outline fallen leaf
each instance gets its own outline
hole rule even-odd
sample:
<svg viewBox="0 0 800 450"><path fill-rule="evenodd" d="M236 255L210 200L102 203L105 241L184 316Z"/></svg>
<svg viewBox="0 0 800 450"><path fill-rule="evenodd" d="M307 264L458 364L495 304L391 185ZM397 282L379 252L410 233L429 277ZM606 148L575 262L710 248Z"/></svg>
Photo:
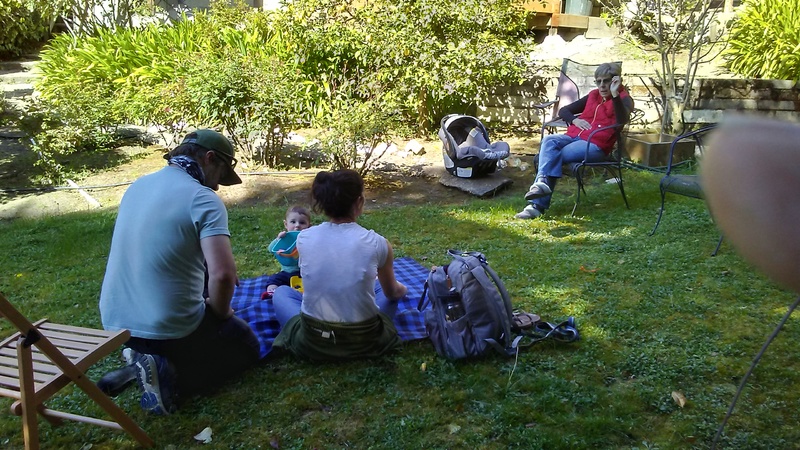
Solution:
<svg viewBox="0 0 800 450"><path fill-rule="evenodd" d="M683 393L682 393L678 391L673 391L671 395L673 399L679 407L683 408L685 405L687 401Z"/></svg>
<svg viewBox="0 0 800 450"><path fill-rule="evenodd" d="M212 430L210 427L206 427L198 434L194 436L194 439L203 443L208 443L212 442Z"/></svg>

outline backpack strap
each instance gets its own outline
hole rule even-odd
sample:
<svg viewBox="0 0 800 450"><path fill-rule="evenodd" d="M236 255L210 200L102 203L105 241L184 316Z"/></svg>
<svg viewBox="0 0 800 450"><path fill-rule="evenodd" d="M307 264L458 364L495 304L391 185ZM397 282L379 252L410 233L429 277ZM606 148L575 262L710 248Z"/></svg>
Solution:
<svg viewBox="0 0 800 450"><path fill-rule="evenodd" d="M422 311L427 302L426 303L427 296L426 296L428 289L428 283L427 278L424 284L423 291L419 300L417 308L418 311Z"/></svg>
<svg viewBox="0 0 800 450"><path fill-rule="evenodd" d="M453 249L448 249L447 254L453 258L463 261L463 257L470 256L476 257L478 259L483 263L486 263L486 259L484 254L480 252L474 251L464 251Z"/></svg>

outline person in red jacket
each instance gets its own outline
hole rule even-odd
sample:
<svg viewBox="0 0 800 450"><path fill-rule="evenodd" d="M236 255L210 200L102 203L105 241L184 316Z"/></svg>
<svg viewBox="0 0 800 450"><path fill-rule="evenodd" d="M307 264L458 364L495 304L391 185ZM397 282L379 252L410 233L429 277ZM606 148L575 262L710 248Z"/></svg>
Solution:
<svg viewBox="0 0 800 450"><path fill-rule="evenodd" d="M620 71L620 65L616 63L603 63L595 70L595 82L597 87L587 95L559 110L558 115L569 125L566 134L551 134L543 138L540 147L538 172L534 181L524 198L531 203L514 216L519 219L532 219L541 216L550 206L551 196L558 178L562 177L562 165L566 163L581 162L586 156L586 142L592 130L617 123L627 123L633 108L633 101L623 86ZM589 162L600 161L612 152L616 139L616 128L610 128L596 133L589 144Z"/></svg>

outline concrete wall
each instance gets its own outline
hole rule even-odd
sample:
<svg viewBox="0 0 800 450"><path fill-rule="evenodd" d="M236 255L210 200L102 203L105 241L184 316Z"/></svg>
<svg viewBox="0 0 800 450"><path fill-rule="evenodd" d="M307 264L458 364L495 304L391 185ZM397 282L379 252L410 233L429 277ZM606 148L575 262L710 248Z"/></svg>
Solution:
<svg viewBox="0 0 800 450"><path fill-rule="evenodd" d="M694 99L688 110L684 112L684 119L688 126L719 122L726 113L737 112L757 112L766 116L800 123L800 83L786 80L759 80L703 78L694 80ZM541 112L532 106L555 97L557 77L542 77L529 80L521 84L498 87L478 105L477 114L482 121L521 125L535 125L541 123ZM654 99L660 97L656 81L648 75L630 75L626 76L626 84L637 107L645 112L644 122L638 128L656 128L660 122L660 111ZM551 114L552 110L548 107L545 114Z"/></svg>

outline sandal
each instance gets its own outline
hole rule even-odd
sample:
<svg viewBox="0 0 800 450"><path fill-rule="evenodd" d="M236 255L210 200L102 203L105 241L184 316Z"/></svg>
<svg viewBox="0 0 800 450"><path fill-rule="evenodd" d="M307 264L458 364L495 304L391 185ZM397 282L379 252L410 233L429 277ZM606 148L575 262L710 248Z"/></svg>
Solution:
<svg viewBox="0 0 800 450"><path fill-rule="evenodd" d="M532 327L540 321L540 316L535 314L523 312L514 312L512 315L512 328L516 330L523 330L528 329Z"/></svg>
<svg viewBox="0 0 800 450"><path fill-rule="evenodd" d="M579 333L575 325L574 317L570 316L568 319L556 325L551 323L542 321L535 324L530 334L538 340L541 340L551 338L561 342L569 343L580 339Z"/></svg>

